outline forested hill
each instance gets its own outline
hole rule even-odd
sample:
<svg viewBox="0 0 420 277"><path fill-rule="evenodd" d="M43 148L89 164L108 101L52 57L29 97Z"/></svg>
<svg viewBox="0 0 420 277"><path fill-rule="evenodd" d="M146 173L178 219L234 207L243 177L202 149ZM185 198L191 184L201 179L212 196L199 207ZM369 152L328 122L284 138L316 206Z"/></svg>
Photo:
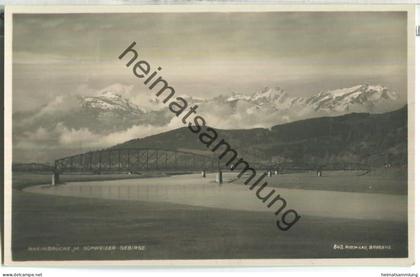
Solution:
<svg viewBox="0 0 420 277"><path fill-rule="evenodd" d="M407 161L407 105L399 110L381 114L353 113L341 116L315 118L274 126L270 129L259 128L253 129L218 130L219 139L225 139L242 157L255 161L290 162L298 164L343 163L365 163L375 166L381 166L387 162L394 166L405 165ZM113 147L114 148L141 148L150 147L166 149L174 149L204 153L210 152L198 139L198 135L193 133L187 128L178 129L139 139L131 140Z"/></svg>

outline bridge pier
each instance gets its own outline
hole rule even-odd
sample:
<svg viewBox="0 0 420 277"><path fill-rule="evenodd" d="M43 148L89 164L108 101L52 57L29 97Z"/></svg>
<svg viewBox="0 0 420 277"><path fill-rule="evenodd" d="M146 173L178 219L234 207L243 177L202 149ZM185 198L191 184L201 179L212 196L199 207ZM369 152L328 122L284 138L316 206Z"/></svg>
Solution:
<svg viewBox="0 0 420 277"><path fill-rule="evenodd" d="M201 173L202 177L205 178L206 178L206 172L204 169Z"/></svg>
<svg viewBox="0 0 420 277"><path fill-rule="evenodd" d="M54 186L58 184L60 180L59 181L60 177L59 179L59 173L57 172L55 172L52 174L51 185Z"/></svg>
<svg viewBox="0 0 420 277"><path fill-rule="evenodd" d="M323 168L319 167L317 169L317 177L322 177L322 169Z"/></svg>
<svg viewBox="0 0 420 277"><path fill-rule="evenodd" d="M222 172L223 171L219 170L216 175L216 182L221 185L222 183L223 185L223 177Z"/></svg>

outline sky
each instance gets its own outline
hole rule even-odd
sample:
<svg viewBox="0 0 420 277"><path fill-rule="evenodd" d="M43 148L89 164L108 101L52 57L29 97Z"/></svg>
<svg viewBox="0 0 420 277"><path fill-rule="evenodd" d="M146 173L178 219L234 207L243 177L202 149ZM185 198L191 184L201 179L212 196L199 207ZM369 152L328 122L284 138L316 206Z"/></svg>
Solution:
<svg viewBox="0 0 420 277"><path fill-rule="evenodd" d="M37 109L60 94L72 93L83 87L98 89L117 83L134 85L139 94L147 94L146 89L130 75L116 58L132 41L136 41L140 56L154 67L162 66L162 74L176 89L179 94L208 98L221 94L230 94L234 92L249 94L268 86L280 86L291 95L307 96L321 91L363 83L382 84L406 97L406 14L401 12L265 12L261 13L237 13L97 14L19 14L14 16L13 49L14 112Z"/></svg>

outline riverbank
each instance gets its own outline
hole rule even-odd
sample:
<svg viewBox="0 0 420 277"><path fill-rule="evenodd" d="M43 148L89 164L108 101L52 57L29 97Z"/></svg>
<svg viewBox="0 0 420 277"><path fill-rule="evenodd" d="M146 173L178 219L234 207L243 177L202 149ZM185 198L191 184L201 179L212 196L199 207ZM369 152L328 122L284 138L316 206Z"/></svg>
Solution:
<svg viewBox="0 0 420 277"><path fill-rule="evenodd" d="M306 214L292 230L283 233L276 228L274 218L271 213L246 210L225 209L222 205L210 206L191 205L161 201L145 201L132 199L137 195L133 189L143 179L118 181L113 184L117 193L120 186L120 196L128 196L126 200L92 198L89 194L110 181L94 181L81 184L83 197L52 195L13 190L12 225L13 257L17 260L53 260L88 259L95 260L106 259L110 260L127 259L154 259L281 258L405 257L407 253L407 221L398 222L386 219L388 215L381 220L358 218L338 218ZM353 249L341 250L334 247L339 245L360 246L374 245L388 248L371 250ZM313 202L305 201L305 205L296 206L301 210L314 211L319 208ZM220 188L221 192L230 187L247 190L246 187L235 184L227 184ZM241 201L241 196L235 193L228 204L235 205ZM74 183L70 182L51 189L71 189ZM340 206L329 210L334 213L347 208L339 200ZM145 246L144 250L126 250L125 246ZM29 175L24 178L16 181L17 185L28 184ZM178 179L176 178L150 178L151 182L157 184L162 179ZM314 192L304 191L311 197L316 200ZM116 246L115 250L94 250ZM192 192L191 197L198 196L202 192ZM187 188L188 183L182 182L181 189ZM62 251L62 249L80 249L73 251ZM367 203L372 206L377 207L378 203ZM43 181L41 177L31 182ZM163 200L171 194L164 193ZM209 181L214 182L209 174ZM396 201L385 201L389 204ZM224 200L217 196L218 201Z"/></svg>
<svg viewBox="0 0 420 277"><path fill-rule="evenodd" d="M60 174L60 180L62 183L71 182L104 181L107 180L116 180L133 179L148 178L161 177L182 174L187 174L192 172L170 172L151 171L140 174L129 174L125 173L111 174ZM27 187L37 185L51 184L51 178L52 173L38 172L40 173L22 172L12 172L12 188L14 189L21 190Z"/></svg>

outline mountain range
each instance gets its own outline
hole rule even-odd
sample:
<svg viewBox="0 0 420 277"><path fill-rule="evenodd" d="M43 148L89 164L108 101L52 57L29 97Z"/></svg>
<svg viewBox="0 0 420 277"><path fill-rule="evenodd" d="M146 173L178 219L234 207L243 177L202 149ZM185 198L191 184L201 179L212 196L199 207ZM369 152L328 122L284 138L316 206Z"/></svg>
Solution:
<svg viewBox="0 0 420 277"><path fill-rule="evenodd" d="M382 86L375 86L364 84L346 88L328 91L323 91L309 97L290 97L285 91L278 87L274 88L267 87L250 96L246 96L241 94L234 94L225 100L229 103L235 103L242 101L255 105L255 110L270 109L280 112L285 110L289 111L296 108L303 108L307 114L319 112L334 113L363 112L382 112L385 110L394 108L399 95Z"/></svg>
<svg viewBox="0 0 420 277"><path fill-rule="evenodd" d="M31 111L13 113L13 134L15 157L25 160L36 157L34 161L55 158L71 153L111 146L135 138L149 136L182 127L183 125L168 108L152 95L136 98L137 94L121 84L115 84L98 91L71 95L59 95L42 107ZM383 86L364 84L346 88L324 91L305 97L291 96L281 88L265 88L252 94L234 93L208 98L200 98L183 96L188 102L190 106L194 104L198 105L197 113L206 118L207 124L221 129L234 130L265 128L311 118L342 115L356 112L377 114L397 110L407 103L396 93ZM44 149L38 156L31 149ZM46 151L53 153L51 157L47 157Z"/></svg>
<svg viewBox="0 0 420 277"><path fill-rule="evenodd" d="M354 112L362 112L379 113L394 110L403 106L397 94L383 86L368 84L328 91L323 91L308 97L292 97L279 87L271 88L267 87L250 95L235 93L204 99L189 97L185 97L190 104L198 104L200 113L214 120L211 124L223 128L269 127L276 124L285 123L313 117L339 115ZM156 110L156 98L140 103L134 103L122 95L111 90L103 90L99 94L90 96L67 96L62 102L62 106L69 105L73 108L50 109L52 105L57 106L57 99L48 104L40 110L13 114L18 126L30 117L29 125L48 128L60 122L69 128L87 128L103 133L121 130L140 124L146 125L161 126L168 124L173 117L165 105Z"/></svg>
<svg viewBox="0 0 420 277"><path fill-rule="evenodd" d="M235 119L241 119L257 127L269 127L276 124L285 123L303 119L325 116L343 115L347 113L356 112L381 113L398 109L402 106L401 101L396 93L383 86L363 84L351 87L327 91L323 91L308 97L294 97L289 95L281 88L271 88L267 87L249 96L242 94L234 93L229 96L221 96L207 100L199 100L194 102L204 108L205 113L213 106L217 105L219 110L227 111L225 116L229 116ZM231 124L223 127L231 128L240 127L240 122L231 122Z"/></svg>

